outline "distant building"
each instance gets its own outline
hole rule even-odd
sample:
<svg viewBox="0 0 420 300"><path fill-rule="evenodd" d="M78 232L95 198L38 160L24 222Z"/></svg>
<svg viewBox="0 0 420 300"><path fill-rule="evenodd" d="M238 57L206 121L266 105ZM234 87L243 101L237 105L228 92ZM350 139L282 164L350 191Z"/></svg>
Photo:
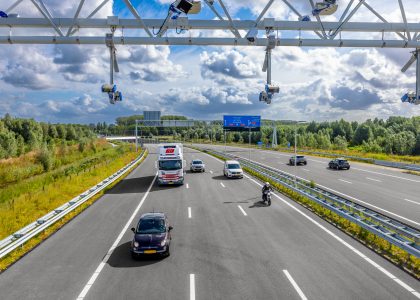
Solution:
<svg viewBox="0 0 420 300"><path fill-rule="evenodd" d="M144 125L147 126L159 126L161 117L161 112L159 111L145 111L143 112L144 120Z"/></svg>

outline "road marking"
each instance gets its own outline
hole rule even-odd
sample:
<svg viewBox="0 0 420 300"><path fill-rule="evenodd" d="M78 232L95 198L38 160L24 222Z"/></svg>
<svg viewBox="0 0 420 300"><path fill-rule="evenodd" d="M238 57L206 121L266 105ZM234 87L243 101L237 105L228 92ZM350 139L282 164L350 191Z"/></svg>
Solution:
<svg viewBox="0 0 420 300"><path fill-rule="evenodd" d="M242 212L244 215L245 216L247 216L247 214L244 210L239 204L238 207Z"/></svg>
<svg viewBox="0 0 420 300"><path fill-rule="evenodd" d="M77 300L83 300L96 280L105 265L115 249L118 245L122 238L125 233L142 206L146 199L157 178L157 173L155 176L139 204L136 208L128 221L125 225L120 233L97 268L79 295Z"/></svg>
<svg viewBox="0 0 420 300"><path fill-rule="evenodd" d="M302 168L302 170L307 171L305 172L310 172L310 170Z"/></svg>
<svg viewBox="0 0 420 300"><path fill-rule="evenodd" d="M220 183L223 188L225 188L225 186L222 182Z"/></svg>
<svg viewBox="0 0 420 300"><path fill-rule="evenodd" d="M385 176L396 178L403 180L407 180L408 181L420 183L420 181L418 180L411 179L398 176L383 173L367 170L361 169L353 167L352 168L353 170L357 170L374 174Z"/></svg>
<svg viewBox="0 0 420 300"><path fill-rule="evenodd" d="M307 300L307 298L304 294L303 292L293 278L287 270L283 270L283 272L286 276L301 298L303 300Z"/></svg>
<svg viewBox="0 0 420 300"><path fill-rule="evenodd" d="M188 218L191 219L192 217L191 207L188 207Z"/></svg>
<svg viewBox="0 0 420 300"><path fill-rule="evenodd" d="M406 201L411 202L415 204L420 205L420 203L412 200L407 199L403 199Z"/></svg>
<svg viewBox="0 0 420 300"><path fill-rule="evenodd" d="M350 199L364 204L369 206L387 213L400 218L409 222L417 225L420 226L420 223L412 220L410 219L397 214L384 209L370 203L361 200L346 194L330 188L322 185L320 184L316 184L320 187L328 190ZM286 174L290 176L295 176L293 174L268 166L264 164L260 163L263 166L265 166L275 170ZM295 177L297 178L308 182L310 181L306 179L298 176ZM219 161L223 163L220 159ZM212 156L209 154L208 154L208 155Z"/></svg>
<svg viewBox="0 0 420 300"><path fill-rule="evenodd" d="M214 171L210 170L210 174L213 174L213 172Z"/></svg>
<svg viewBox="0 0 420 300"><path fill-rule="evenodd" d="M369 263L373 266L405 289L411 293L420 300L420 293L415 290L388 271L372 260L361 252L355 248L338 236L321 224L312 218L290 203L279 196L273 192L273 195L290 207L303 216L318 227L334 238L349 249ZM262 188L262 184L253 179L250 180L254 182Z"/></svg>
<svg viewBox="0 0 420 300"><path fill-rule="evenodd" d="M190 300L195 300L195 274L190 274Z"/></svg>
<svg viewBox="0 0 420 300"><path fill-rule="evenodd" d="M311 161L324 164L328 162L325 161L322 161L311 159L308 160Z"/></svg>
<svg viewBox="0 0 420 300"><path fill-rule="evenodd" d="M350 184L352 184L352 182L341 179L337 179L340 181Z"/></svg>
<svg viewBox="0 0 420 300"><path fill-rule="evenodd" d="M377 182L383 182L381 180L375 179L368 177L366 177L366 179Z"/></svg>
<svg viewBox="0 0 420 300"><path fill-rule="evenodd" d="M189 189L189 185L190 184L186 183L186 188Z"/></svg>

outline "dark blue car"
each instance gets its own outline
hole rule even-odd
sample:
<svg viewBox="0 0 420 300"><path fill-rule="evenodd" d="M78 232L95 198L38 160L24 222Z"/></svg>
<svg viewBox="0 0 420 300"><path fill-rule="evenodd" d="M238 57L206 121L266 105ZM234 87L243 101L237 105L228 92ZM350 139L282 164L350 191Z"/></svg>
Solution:
<svg viewBox="0 0 420 300"><path fill-rule="evenodd" d="M134 236L131 247L131 253L133 258L136 258L140 256L153 255L170 256L171 231L173 228L169 223L164 213L146 213L141 216L136 228L131 228L135 235Z"/></svg>

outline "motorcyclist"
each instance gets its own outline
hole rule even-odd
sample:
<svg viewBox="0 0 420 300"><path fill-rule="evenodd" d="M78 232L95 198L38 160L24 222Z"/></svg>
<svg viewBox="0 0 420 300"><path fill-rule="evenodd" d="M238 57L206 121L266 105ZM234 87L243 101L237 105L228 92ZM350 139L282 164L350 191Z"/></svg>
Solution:
<svg viewBox="0 0 420 300"><path fill-rule="evenodd" d="M273 191L273 190L269 182L265 182L265 183L262 189L262 198L264 202L267 201L267 192L269 191Z"/></svg>

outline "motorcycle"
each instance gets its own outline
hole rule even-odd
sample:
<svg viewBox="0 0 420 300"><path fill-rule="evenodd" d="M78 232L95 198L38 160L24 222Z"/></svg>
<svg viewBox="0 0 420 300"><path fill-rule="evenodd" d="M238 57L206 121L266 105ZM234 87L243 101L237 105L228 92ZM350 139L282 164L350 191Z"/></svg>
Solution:
<svg viewBox="0 0 420 300"><path fill-rule="evenodd" d="M263 192L263 198L262 196L263 203L264 203L268 206L272 205L271 204L271 191L269 190L267 190Z"/></svg>

